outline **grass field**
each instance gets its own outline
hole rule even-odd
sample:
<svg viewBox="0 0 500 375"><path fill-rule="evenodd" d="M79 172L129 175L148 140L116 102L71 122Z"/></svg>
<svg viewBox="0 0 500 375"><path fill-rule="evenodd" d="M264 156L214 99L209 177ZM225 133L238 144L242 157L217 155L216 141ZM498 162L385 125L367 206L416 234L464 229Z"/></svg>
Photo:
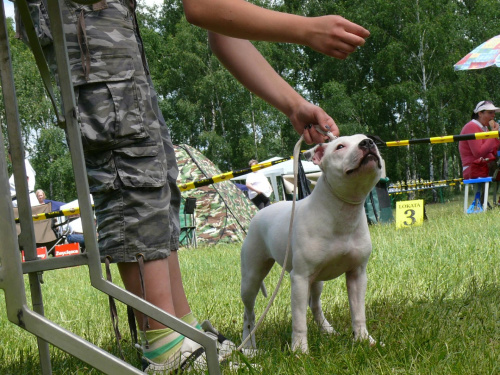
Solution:
<svg viewBox="0 0 500 375"><path fill-rule="evenodd" d="M368 267L368 287L366 299L367 323L371 335L386 345L373 347L352 341L349 310L344 277L325 283L322 301L326 316L340 335L332 337L321 334L308 314L310 354L296 355L290 351L291 327L289 278L285 278L279 294L257 335L257 343L262 352L253 362L260 365L263 374L500 374L500 266L499 234L500 208L483 214L463 215L462 199L458 198L453 202L426 206L428 220L421 226L396 230L394 225L378 225L370 227L374 249ZM208 319L223 333L237 343L241 342L242 306L239 296L239 244L184 250L180 251L185 287L193 310L200 321ZM55 322L114 354L118 354L108 312L107 297L91 288L85 266L45 272L43 288L46 316ZM35 337L9 322L4 313L0 315L0 374L39 374L40 370ZM53 374L96 374L100 373L56 348L51 348ZM139 367L139 362L130 344L124 306L118 303L127 360ZM280 268L276 266L266 280L267 290L271 293L278 280ZM264 310L267 300L260 294L257 300L257 317ZM223 366L223 374L236 373ZM120 280L115 269L114 280Z"/></svg>

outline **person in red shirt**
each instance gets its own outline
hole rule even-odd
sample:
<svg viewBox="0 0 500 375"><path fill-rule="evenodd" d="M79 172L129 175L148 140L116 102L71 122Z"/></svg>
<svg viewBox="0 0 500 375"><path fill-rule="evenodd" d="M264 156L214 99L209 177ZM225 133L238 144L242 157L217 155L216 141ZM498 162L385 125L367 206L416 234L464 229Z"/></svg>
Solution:
<svg viewBox="0 0 500 375"><path fill-rule="evenodd" d="M463 176L464 180L484 177L490 176L490 165L496 166L495 161L500 144L500 139L494 139L485 139L462 141L459 142L459 149L463 170ZM461 134L471 134L475 133L499 130L499 124L494 120L497 112L500 112L500 108L496 107L491 101L480 101L476 106L473 112L471 120L462 129ZM482 190L484 184L476 184L476 191Z"/></svg>

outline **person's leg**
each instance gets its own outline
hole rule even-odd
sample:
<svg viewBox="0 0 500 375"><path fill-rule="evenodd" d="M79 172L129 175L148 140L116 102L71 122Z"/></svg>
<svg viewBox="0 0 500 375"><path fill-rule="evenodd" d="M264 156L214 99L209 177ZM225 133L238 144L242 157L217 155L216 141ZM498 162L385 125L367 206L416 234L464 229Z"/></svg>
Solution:
<svg viewBox="0 0 500 375"><path fill-rule="evenodd" d="M144 263L144 283L146 300L170 314L179 317L176 311L172 293L169 269L169 258L165 258ZM118 267L125 289L142 298L142 294L138 263L118 263ZM165 328L164 325L150 318L149 328L150 330ZM142 319L142 313L135 311L136 319L140 326Z"/></svg>
<svg viewBox="0 0 500 375"><path fill-rule="evenodd" d="M191 311L183 286L177 251L173 251L168 258L146 262L144 264L144 284L146 293L146 300L178 318L181 318L192 312ZM127 290L136 295L142 297L138 263L118 263L118 268L125 287ZM150 325L150 329L156 329L166 327L157 321L151 320ZM142 322L142 314L136 311L136 317L138 322Z"/></svg>
<svg viewBox="0 0 500 375"><path fill-rule="evenodd" d="M264 195L263 196L263 201L264 207L268 207L271 203L269 198Z"/></svg>
<svg viewBox="0 0 500 375"><path fill-rule="evenodd" d="M145 262L143 277L145 293L145 299L149 302L170 314L197 328L201 328L191 312L184 291L177 260L176 252L172 252L168 258ZM148 318L149 326L143 326L144 318L141 312L133 310L139 326L144 358L147 360L149 366L164 370L176 369L184 357L187 357L195 350L201 346L152 318ZM138 263L118 263L120 274L126 289L139 297L143 297ZM170 267L170 263L174 264Z"/></svg>
<svg viewBox="0 0 500 375"><path fill-rule="evenodd" d="M252 199L252 201L259 210L263 209L264 207L264 203L261 198L262 196L262 194L258 194L257 196Z"/></svg>
<svg viewBox="0 0 500 375"><path fill-rule="evenodd" d="M181 318L191 313L191 311L183 285L179 261L177 251L172 251L168 259L168 263L170 279L170 287L172 296L172 300L176 313L177 317Z"/></svg>
<svg viewBox="0 0 500 375"><path fill-rule="evenodd" d="M67 242L70 243L79 243L81 248L85 248L85 246L83 234L75 233L71 234L70 233L67 237Z"/></svg>

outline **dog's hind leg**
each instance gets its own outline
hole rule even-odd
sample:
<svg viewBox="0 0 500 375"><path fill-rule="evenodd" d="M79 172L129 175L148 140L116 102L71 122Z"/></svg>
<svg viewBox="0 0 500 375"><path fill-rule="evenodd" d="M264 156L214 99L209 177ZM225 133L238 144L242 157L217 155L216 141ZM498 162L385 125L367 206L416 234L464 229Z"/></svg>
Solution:
<svg viewBox="0 0 500 375"><path fill-rule="evenodd" d="M321 281L311 283L309 305L315 321L319 326L321 331L331 334L338 334L333 328L330 324L325 317L323 312L321 303L321 299L320 299L323 287L323 282Z"/></svg>
<svg viewBox="0 0 500 375"><path fill-rule="evenodd" d="M270 259L262 263L256 264L242 262L241 274L242 272L241 287L241 296L244 306L243 339L244 341L254 328L255 324L255 316L254 307L256 298L265 277L275 263L273 259ZM256 348L255 334L251 338L245 345L246 348Z"/></svg>

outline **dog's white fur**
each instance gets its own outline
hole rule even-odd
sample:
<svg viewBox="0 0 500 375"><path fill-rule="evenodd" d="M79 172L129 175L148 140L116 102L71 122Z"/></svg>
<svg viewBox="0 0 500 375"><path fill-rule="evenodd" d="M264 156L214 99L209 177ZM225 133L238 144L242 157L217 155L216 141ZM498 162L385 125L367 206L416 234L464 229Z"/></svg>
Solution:
<svg viewBox="0 0 500 375"><path fill-rule="evenodd" d="M306 317L308 302L315 320L323 332L336 333L322 312L320 298L324 281L333 279L345 273L354 336L355 340L369 340L371 344L375 342L366 329L365 306L365 295L367 282L366 267L372 248L364 206L364 200L381 177L381 158L375 144L365 136L359 134L339 138L327 144L319 145L306 152L306 157L319 165L323 173L311 195L296 203L290 253L285 267L291 278L292 350L308 351ZM255 324L254 306L256 297L265 277L276 262L283 266L288 240L289 225L292 206L292 202L279 202L259 211L251 222L241 253L241 295L245 308L244 317L243 340L249 335ZM246 346L255 347L255 337L251 337Z"/></svg>

